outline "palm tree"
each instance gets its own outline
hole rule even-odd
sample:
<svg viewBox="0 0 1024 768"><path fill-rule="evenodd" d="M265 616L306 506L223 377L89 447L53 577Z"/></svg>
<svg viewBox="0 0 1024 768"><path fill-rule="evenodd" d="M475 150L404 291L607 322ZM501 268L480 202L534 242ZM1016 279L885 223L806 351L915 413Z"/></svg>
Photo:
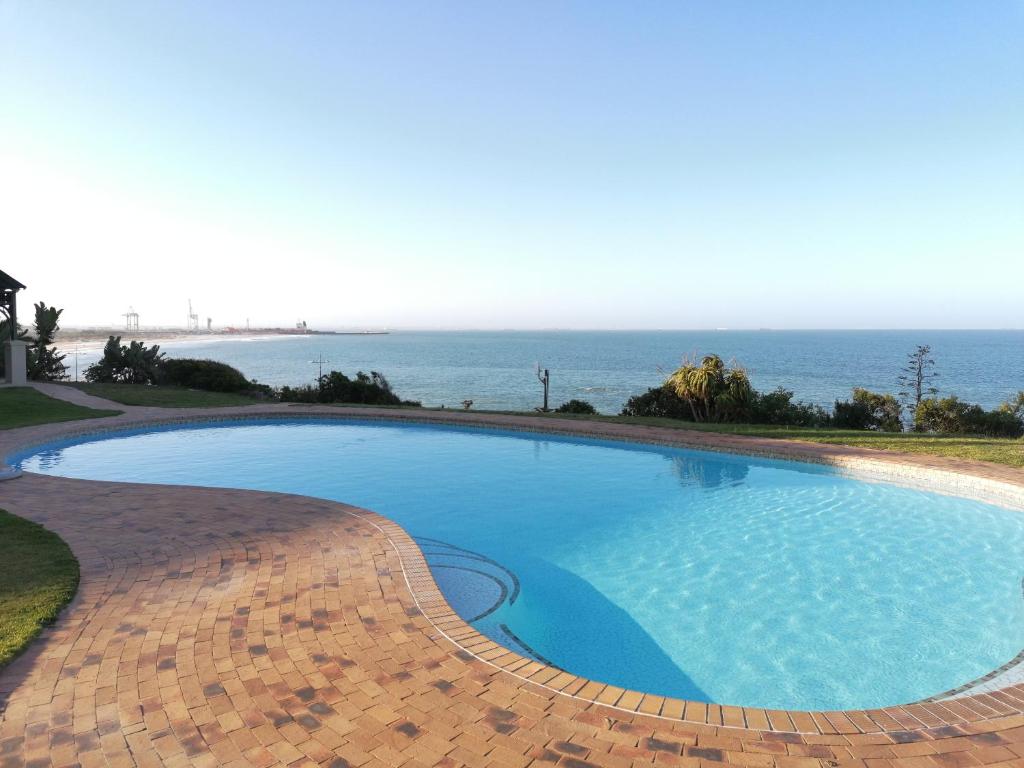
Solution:
<svg viewBox="0 0 1024 768"><path fill-rule="evenodd" d="M688 404L694 421L698 422L703 420L696 407L697 395L693 387L693 376L696 366L690 362L684 360L684 364L669 377L666 383L675 392L677 396Z"/></svg>
<svg viewBox="0 0 1024 768"><path fill-rule="evenodd" d="M717 421L720 416L717 405L719 397L728 396L734 399L736 407L749 401L750 393L749 382L740 368L729 372L720 356L712 354L704 357L699 366L689 360L669 377L668 383L679 397L689 404L695 421Z"/></svg>
<svg viewBox="0 0 1024 768"><path fill-rule="evenodd" d="M720 356L712 354L704 357L700 366L694 370L691 376L692 386L695 393L704 407L705 421L714 421L715 413L715 401L725 387L724 372L726 367Z"/></svg>
<svg viewBox="0 0 1024 768"><path fill-rule="evenodd" d="M716 415L719 420L740 421L749 414L754 392L746 373L742 368L733 367L724 378L724 389L719 395L716 401Z"/></svg>

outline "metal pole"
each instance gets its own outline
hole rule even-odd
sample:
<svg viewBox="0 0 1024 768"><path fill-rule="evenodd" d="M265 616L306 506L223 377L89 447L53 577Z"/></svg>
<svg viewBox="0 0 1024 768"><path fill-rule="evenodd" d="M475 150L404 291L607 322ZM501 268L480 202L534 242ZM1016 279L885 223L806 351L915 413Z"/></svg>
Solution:
<svg viewBox="0 0 1024 768"><path fill-rule="evenodd" d="M323 357L322 352L319 352L317 360L309 361L312 363L317 363L319 367L319 373L317 381L323 378L322 367L324 362L331 362Z"/></svg>
<svg viewBox="0 0 1024 768"><path fill-rule="evenodd" d="M550 379L549 370L545 368L542 377L539 361L536 365L536 376L543 385L544 391L544 396L542 412L549 412L548 402L549 384Z"/></svg>

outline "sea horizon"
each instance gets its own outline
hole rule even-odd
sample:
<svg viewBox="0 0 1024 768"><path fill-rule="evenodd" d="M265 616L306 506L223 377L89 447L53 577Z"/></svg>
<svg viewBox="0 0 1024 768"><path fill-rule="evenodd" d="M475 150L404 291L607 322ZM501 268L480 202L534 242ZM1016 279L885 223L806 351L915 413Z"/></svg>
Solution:
<svg viewBox="0 0 1024 768"><path fill-rule="evenodd" d="M930 344L937 366L940 396L954 395L992 409L1024 388L1024 332L1017 329L976 329L672 330L396 330L387 334L261 334L256 330L236 335L180 332L171 339L153 339L169 357L213 358L239 368L246 376L274 386L312 384L321 367L354 375L358 370L383 372L400 396L431 406L459 407L467 399L478 409L530 410L541 405L542 390L534 372L537 363L551 371L551 407L571 399L589 400L601 413L618 413L628 398L659 384L685 358L714 353L747 369L754 387L765 392L781 387L794 392L794 399L826 407L849 397L853 386L896 394L901 366L918 344ZM101 355L102 338L77 344L78 376ZM74 377L74 344L64 344L70 374Z"/></svg>

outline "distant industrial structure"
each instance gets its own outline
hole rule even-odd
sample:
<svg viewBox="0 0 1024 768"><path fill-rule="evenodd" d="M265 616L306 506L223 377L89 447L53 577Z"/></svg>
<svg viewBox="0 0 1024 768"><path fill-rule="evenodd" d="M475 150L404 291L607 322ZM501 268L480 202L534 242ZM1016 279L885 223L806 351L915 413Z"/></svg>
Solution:
<svg viewBox="0 0 1024 768"><path fill-rule="evenodd" d="M135 311L133 307L129 307L128 312L124 313L122 317L125 317L125 330L129 332L139 330L139 314Z"/></svg>
<svg viewBox="0 0 1024 768"><path fill-rule="evenodd" d="M185 332L191 334L229 335L253 332L270 335L384 335L389 331L324 331L311 329L306 320L298 319L292 327L268 326L253 328L250 318L245 318L244 328L227 325L214 330L212 317L207 315L201 318L190 297L187 301L187 319ZM128 310L120 315L124 320L120 327L124 333L137 334L141 333L140 314L133 306L129 306ZM154 338L163 335L181 332L179 326L169 327L149 325L147 333ZM0 319L6 314L3 302L6 296L13 303L13 288L0 295ZM108 333L116 329L112 326L104 329L89 329L97 332ZM205 328L200 324L205 319ZM12 286L17 281L11 281Z"/></svg>

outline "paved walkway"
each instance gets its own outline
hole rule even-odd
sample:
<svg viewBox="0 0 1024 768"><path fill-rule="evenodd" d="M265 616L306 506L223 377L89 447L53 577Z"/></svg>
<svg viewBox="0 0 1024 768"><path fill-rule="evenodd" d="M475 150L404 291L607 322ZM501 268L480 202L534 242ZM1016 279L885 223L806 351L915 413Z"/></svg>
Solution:
<svg viewBox="0 0 1024 768"><path fill-rule="evenodd" d="M125 410L126 406L107 399L91 395L73 386L49 382L33 382L28 383L31 387L43 394L53 398L62 400L85 407L97 409L104 409Z"/></svg>
<svg viewBox="0 0 1024 768"><path fill-rule="evenodd" d="M103 483L30 475L0 483L0 506L54 529L71 545L83 568L79 594L54 627L0 675L0 766L144 765L511 766L745 765L750 766L1024 766L1024 691L1014 688L983 696L867 712L789 713L680 702L614 689L530 662L481 637L450 612L413 541L396 525L370 512L316 499L259 492ZM133 410L120 417L0 432L0 452L99 424L128 425L153 416ZM274 406L199 412L204 416L303 412L395 417L396 411L291 409ZM998 481L1024 487L1024 472L985 467ZM532 417L485 417L506 426L538 425ZM634 427L631 436L657 440L682 437Z"/></svg>

